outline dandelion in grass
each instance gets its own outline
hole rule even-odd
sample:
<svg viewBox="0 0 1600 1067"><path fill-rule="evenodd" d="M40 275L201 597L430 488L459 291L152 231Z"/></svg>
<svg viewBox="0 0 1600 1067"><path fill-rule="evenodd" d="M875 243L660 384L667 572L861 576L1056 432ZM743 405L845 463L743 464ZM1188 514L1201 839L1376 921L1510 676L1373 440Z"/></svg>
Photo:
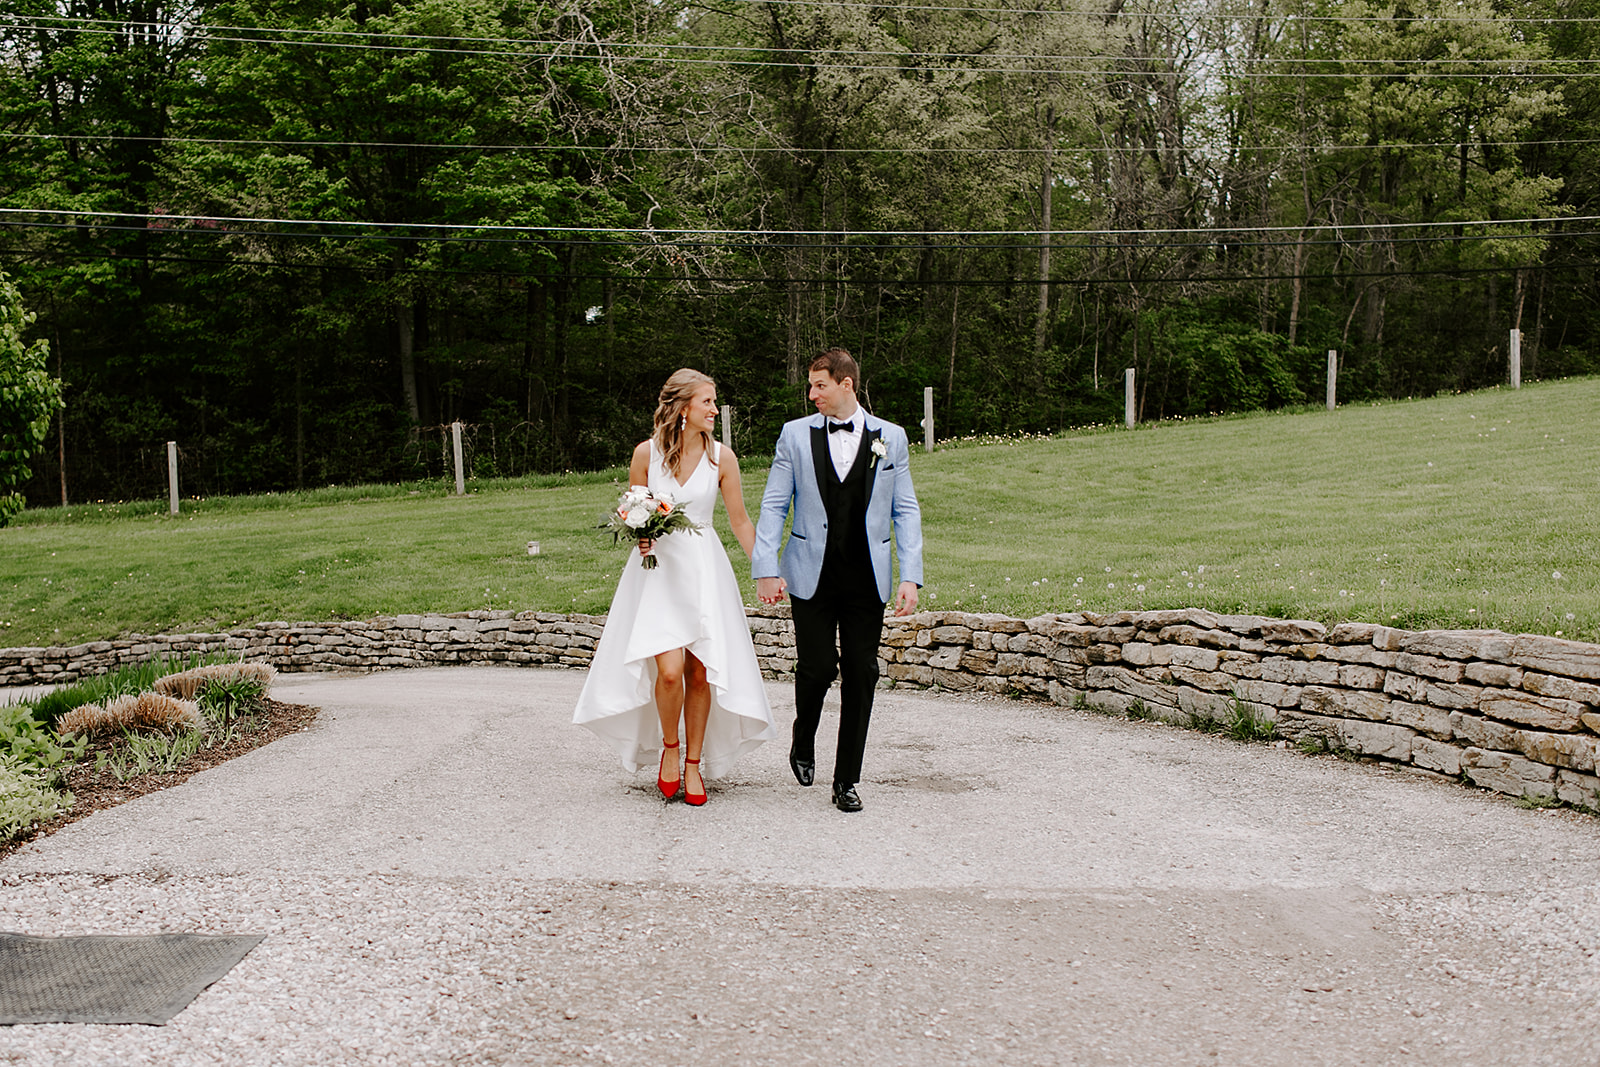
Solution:
<svg viewBox="0 0 1600 1067"><path fill-rule="evenodd" d="M1108 583L1107 588L1109 590L1115 590L1115 583Z"/></svg>
<svg viewBox="0 0 1600 1067"><path fill-rule="evenodd" d="M1032 582L1032 586L1034 587L1038 587L1040 586L1040 582L1036 580Z"/></svg>
<svg viewBox="0 0 1600 1067"><path fill-rule="evenodd" d="M1138 584L1136 587L1136 592L1143 594L1146 590L1146 586L1143 584Z"/></svg>
<svg viewBox="0 0 1600 1067"><path fill-rule="evenodd" d="M1552 579L1557 580L1561 580L1563 576L1559 570L1552 572Z"/></svg>
<svg viewBox="0 0 1600 1067"><path fill-rule="evenodd" d="M1575 614L1570 612L1565 614L1565 619L1569 622L1575 621Z"/></svg>

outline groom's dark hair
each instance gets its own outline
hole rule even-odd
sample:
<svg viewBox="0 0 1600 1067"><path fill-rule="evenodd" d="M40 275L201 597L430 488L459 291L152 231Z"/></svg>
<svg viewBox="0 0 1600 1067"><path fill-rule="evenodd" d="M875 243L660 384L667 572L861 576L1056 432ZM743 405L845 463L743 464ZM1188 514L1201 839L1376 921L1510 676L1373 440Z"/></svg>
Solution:
<svg viewBox="0 0 1600 1067"><path fill-rule="evenodd" d="M845 348L833 347L824 351L813 360L808 369L808 373L820 370L826 371L835 382L839 382L848 377L852 382L853 387L859 392L861 384L859 367L856 361Z"/></svg>

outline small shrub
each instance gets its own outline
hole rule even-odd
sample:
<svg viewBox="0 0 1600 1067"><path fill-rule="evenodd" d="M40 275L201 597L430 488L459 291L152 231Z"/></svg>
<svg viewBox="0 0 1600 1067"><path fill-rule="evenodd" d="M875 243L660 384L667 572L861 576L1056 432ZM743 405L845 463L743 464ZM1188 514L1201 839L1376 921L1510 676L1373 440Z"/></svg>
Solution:
<svg viewBox="0 0 1600 1067"><path fill-rule="evenodd" d="M1516 799L1517 807L1525 809L1550 809L1564 807L1564 802L1554 795L1525 795Z"/></svg>
<svg viewBox="0 0 1600 1067"><path fill-rule="evenodd" d="M1210 734L1218 733L1222 728L1222 723L1208 715L1197 712L1192 712L1187 715L1185 723L1188 728Z"/></svg>
<svg viewBox="0 0 1600 1067"><path fill-rule="evenodd" d="M151 692L134 695L119 696L103 705L83 705L61 717L57 725L60 733L88 737L143 729L150 730L198 729L202 723L200 708L194 703Z"/></svg>
<svg viewBox="0 0 1600 1067"><path fill-rule="evenodd" d="M70 794L52 789L42 776L0 758L0 841L8 841L34 828L40 823L63 813L71 806L73 799Z"/></svg>
<svg viewBox="0 0 1600 1067"><path fill-rule="evenodd" d="M1080 711L1089 709L1087 694L1083 691L1078 691L1074 697L1071 706L1075 709Z"/></svg>
<svg viewBox="0 0 1600 1067"><path fill-rule="evenodd" d="M1229 717L1226 727L1227 735L1234 740L1248 743L1270 741L1275 737L1276 729L1275 724L1257 715L1253 707L1243 700L1235 693L1229 705Z"/></svg>
<svg viewBox="0 0 1600 1067"><path fill-rule="evenodd" d="M1125 713L1128 719L1143 721L1154 720L1157 716L1141 698L1135 698L1126 709Z"/></svg>

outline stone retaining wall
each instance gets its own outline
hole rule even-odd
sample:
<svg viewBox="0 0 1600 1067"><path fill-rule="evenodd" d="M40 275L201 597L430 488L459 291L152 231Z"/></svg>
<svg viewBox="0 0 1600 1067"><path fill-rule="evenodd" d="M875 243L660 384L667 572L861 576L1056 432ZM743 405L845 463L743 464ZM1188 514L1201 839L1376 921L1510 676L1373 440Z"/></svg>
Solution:
<svg viewBox="0 0 1600 1067"><path fill-rule="evenodd" d="M1281 735L1476 783L1511 795L1558 799L1600 809L1600 778L1595 775L1600 715L1600 646L1551 637L1484 631L1411 631L1349 622L1328 629L1319 623L1188 610L1055 615L1021 620L1000 615L934 611L888 621L881 670L891 683L989 692L1125 712L1141 701L1145 713L1184 725L1200 720L1225 721L1241 708L1275 724ZM0 686L68 682L154 655L183 656L223 651L289 671L490 663L587 667L605 617L531 612L475 611L446 615L412 615L333 623L265 623L224 633L142 636L61 648L0 648ZM768 677L788 675L793 665L793 638L786 608L748 611L758 657Z"/></svg>

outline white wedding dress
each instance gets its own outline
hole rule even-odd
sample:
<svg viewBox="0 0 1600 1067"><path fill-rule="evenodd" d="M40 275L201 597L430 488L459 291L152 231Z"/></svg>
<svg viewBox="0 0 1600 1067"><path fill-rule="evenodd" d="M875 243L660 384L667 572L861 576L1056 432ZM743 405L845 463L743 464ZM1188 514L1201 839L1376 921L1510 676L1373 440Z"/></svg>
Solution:
<svg viewBox="0 0 1600 1067"><path fill-rule="evenodd" d="M657 445L651 441L648 486L653 492L668 492L703 531L680 530L655 541L656 568L644 570L636 545L631 545L573 720L612 746L629 772L657 764L662 738L653 690L657 672L654 655L684 647L704 664L713 696L700 767L705 778L724 776L744 753L777 736L734 571L711 522L718 493L718 470L707 455L681 485L662 461Z"/></svg>

